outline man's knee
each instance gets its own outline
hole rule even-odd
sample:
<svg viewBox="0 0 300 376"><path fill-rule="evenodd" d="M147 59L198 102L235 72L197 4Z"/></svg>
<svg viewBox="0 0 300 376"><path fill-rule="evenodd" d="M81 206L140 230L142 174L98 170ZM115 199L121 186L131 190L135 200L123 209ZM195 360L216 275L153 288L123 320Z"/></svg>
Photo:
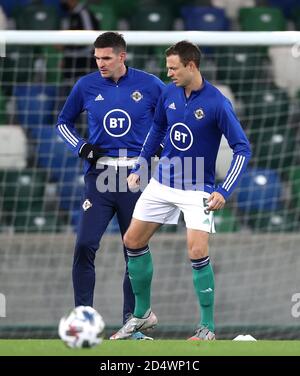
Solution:
<svg viewBox="0 0 300 376"><path fill-rule="evenodd" d="M82 259L86 259L93 260L95 257L96 252L98 248L99 247L92 242L88 240L84 239L78 239L75 246L75 258Z"/></svg>
<svg viewBox="0 0 300 376"><path fill-rule="evenodd" d="M137 249L147 245L147 242L144 244L143 240L138 238L134 234L132 231L127 231L124 236L123 239L124 244L126 248L133 249Z"/></svg>
<svg viewBox="0 0 300 376"><path fill-rule="evenodd" d="M189 250L189 257L192 259L199 259L208 256L208 247L206 246L192 246Z"/></svg>

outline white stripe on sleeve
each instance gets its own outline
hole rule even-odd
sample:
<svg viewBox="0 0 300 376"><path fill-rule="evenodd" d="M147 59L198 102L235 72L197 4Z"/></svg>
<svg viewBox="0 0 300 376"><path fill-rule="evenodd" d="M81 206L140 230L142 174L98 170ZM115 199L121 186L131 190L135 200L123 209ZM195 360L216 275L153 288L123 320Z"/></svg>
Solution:
<svg viewBox="0 0 300 376"><path fill-rule="evenodd" d="M59 130L62 135L72 146L76 147L79 141L69 130L66 126L65 124L60 124L58 127Z"/></svg>
<svg viewBox="0 0 300 376"><path fill-rule="evenodd" d="M238 156L232 169L232 170L223 184L222 187L223 188L228 191L234 183L238 177L241 170L245 161L245 157L240 155L238 155Z"/></svg>

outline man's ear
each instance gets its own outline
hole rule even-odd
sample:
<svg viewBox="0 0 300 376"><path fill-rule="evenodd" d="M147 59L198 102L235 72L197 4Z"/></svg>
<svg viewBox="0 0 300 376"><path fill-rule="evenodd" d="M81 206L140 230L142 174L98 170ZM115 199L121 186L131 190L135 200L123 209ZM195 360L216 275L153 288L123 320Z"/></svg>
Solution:
<svg viewBox="0 0 300 376"><path fill-rule="evenodd" d="M120 58L123 63L126 59L127 55L127 54L124 50L123 52L120 52Z"/></svg>
<svg viewBox="0 0 300 376"><path fill-rule="evenodd" d="M187 65L188 67L191 72L195 69L195 65L193 61L190 61L190 63L189 61Z"/></svg>

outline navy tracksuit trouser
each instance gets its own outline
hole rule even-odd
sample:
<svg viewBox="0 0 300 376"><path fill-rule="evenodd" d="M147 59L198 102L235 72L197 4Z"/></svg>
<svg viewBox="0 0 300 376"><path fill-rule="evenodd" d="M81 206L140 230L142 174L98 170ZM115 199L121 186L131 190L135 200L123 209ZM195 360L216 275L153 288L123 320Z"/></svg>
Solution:
<svg viewBox="0 0 300 376"><path fill-rule="evenodd" d="M96 181L100 170L92 169L85 175L85 189L82 202L86 210L81 207L79 223L74 255L72 276L74 290L75 306L84 305L93 306L93 302L95 282L95 269L94 260L102 237L110 221L116 212L122 238L130 224L135 204L141 193L142 192L118 192L118 184L116 188L117 192L98 192L96 185ZM123 248L126 265L123 283L123 324L134 311L135 300L129 277L127 266L128 259L125 247ZM119 168L115 173L118 183ZM124 169L128 167L120 167Z"/></svg>

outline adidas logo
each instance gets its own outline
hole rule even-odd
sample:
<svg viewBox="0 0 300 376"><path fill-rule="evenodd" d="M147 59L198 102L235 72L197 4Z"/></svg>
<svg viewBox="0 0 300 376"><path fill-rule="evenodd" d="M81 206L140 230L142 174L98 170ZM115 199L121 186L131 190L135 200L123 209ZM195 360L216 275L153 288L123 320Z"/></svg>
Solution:
<svg viewBox="0 0 300 376"><path fill-rule="evenodd" d="M208 218L206 218L203 222L203 224L207 224L210 225L210 222Z"/></svg>
<svg viewBox="0 0 300 376"><path fill-rule="evenodd" d="M176 107L174 102L172 103L167 107L174 110L176 110Z"/></svg>
<svg viewBox="0 0 300 376"><path fill-rule="evenodd" d="M100 101L104 100L104 99L100 93L95 99L95 101Z"/></svg>
<svg viewBox="0 0 300 376"><path fill-rule="evenodd" d="M202 290L199 292L206 293L214 291L210 288L206 288L208 289Z"/></svg>
<svg viewBox="0 0 300 376"><path fill-rule="evenodd" d="M90 151L90 152L87 157L89 159L93 159L93 151Z"/></svg>

